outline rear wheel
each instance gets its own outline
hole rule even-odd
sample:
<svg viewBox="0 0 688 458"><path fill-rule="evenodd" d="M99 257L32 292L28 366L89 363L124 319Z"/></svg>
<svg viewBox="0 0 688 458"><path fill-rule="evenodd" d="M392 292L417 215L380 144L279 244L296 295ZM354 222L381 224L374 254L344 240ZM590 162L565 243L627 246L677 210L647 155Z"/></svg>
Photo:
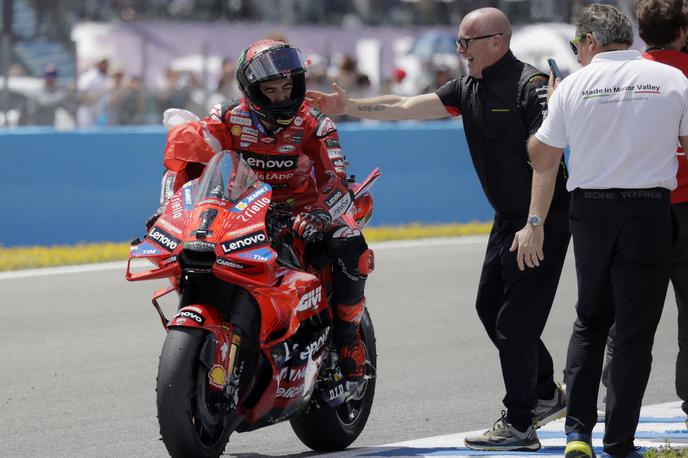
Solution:
<svg viewBox="0 0 688 458"><path fill-rule="evenodd" d="M227 403L222 394L208 389L208 369L200 362L199 355L208 334L203 330L187 328L170 328L160 356L157 384L157 397L158 417L162 439L171 457L217 457L223 453L231 432L228 427Z"/></svg>
<svg viewBox="0 0 688 458"><path fill-rule="evenodd" d="M365 382L365 386L359 391L359 395L334 409L323 405L319 408L312 406L307 413L301 415L291 420L292 429L304 444L315 451L330 451L343 450L356 440L362 431L368 419L372 406L376 380L374 376ZM366 309L359 330L366 347L367 357L374 369L377 365L375 337L372 322Z"/></svg>

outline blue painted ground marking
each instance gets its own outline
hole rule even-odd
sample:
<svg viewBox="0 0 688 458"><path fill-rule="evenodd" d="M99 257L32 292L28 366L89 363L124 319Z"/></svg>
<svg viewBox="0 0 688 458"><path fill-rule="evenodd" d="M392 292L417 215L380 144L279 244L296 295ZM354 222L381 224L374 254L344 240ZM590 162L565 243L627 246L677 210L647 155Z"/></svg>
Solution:
<svg viewBox="0 0 688 458"><path fill-rule="evenodd" d="M545 456L562 456L565 449L566 439L564 432L564 419L549 423L537 432L543 446L539 451L523 452L478 451L469 449L464 445L464 437L485 431L481 430L424 438L333 454L332 458L370 457L383 457L440 458L453 457L457 458L476 457L511 458L511 457L534 458ZM685 419L679 401L643 407L642 414L635 436L635 445L641 447L641 450L651 448L655 449L669 443L675 447L684 447L688 445L688 431L684 426ZM599 458L603 451L602 445L604 426L604 414L602 413L601 423L597 424L592 434L594 451Z"/></svg>
<svg viewBox="0 0 688 458"><path fill-rule="evenodd" d="M492 456L496 455L503 456L517 456L521 457L528 456L554 455L559 456L563 455L564 450L564 446L550 446L542 448L536 452L510 452L478 451L469 449L465 447L448 447L426 448L403 447L381 451L375 451L358 456L408 457L419 456Z"/></svg>

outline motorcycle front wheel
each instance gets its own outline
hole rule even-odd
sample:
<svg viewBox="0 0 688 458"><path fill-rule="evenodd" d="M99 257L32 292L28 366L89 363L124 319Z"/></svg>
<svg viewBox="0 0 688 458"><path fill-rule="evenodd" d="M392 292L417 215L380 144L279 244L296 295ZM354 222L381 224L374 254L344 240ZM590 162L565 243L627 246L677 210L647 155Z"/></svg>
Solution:
<svg viewBox="0 0 688 458"><path fill-rule="evenodd" d="M371 411L374 395L376 378L373 372L373 377L367 380L362 396L353 399L335 408L323 406L319 408L312 408L306 413L298 416L290 421L292 428L301 441L311 449L322 452L343 450L356 440L363 430ZM360 326L360 333L366 347L367 357L373 368L377 368L377 360L375 336L371 319L366 308Z"/></svg>
<svg viewBox="0 0 688 458"><path fill-rule="evenodd" d="M162 439L171 457L217 457L222 454L228 442L231 432L227 426L226 406L217 394L208 389L208 370L200 361L199 354L208 335L204 330L187 328L170 328L167 335L160 357L157 381L157 403L158 417Z"/></svg>

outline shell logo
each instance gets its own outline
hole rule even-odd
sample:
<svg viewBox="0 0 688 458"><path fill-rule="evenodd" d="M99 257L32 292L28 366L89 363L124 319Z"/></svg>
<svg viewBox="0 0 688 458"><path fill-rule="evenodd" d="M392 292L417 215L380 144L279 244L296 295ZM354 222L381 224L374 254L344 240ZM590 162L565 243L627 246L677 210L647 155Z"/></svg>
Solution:
<svg viewBox="0 0 688 458"><path fill-rule="evenodd" d="M220 388L224 388L226 381L226 371L222 366L218 365L214 365L211 369L208 374L209 379L209 383L214 386Z"/></svg>
<svg viewBox="0 0 688 458"><path fill-rule="evenodd" d="M231 129L232 134L235 136L239 136L241 133L241 127L234 125Z"/></svg>

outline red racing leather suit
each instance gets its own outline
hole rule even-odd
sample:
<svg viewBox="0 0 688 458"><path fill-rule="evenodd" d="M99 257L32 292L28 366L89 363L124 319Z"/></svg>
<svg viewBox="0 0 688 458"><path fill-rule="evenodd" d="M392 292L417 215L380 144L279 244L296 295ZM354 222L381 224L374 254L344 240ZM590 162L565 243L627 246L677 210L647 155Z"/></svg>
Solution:
<svg viewBox="0 0 688 458"><path fill-rule="evenodd" d="M356 334L364 309L364 289L369 267L369 250L354 220L348 213L353 201L353 195L346 182L346 166L335 125L329 118L303 103L296 118L290 125L269 133L241 99L216 105L202 122L191 122L175 127L168 132L164 163L168 170L163 179L162 202L166 200L187 181L200 175L203 165L215 152L226 149L239 152L262 181L272 185L274 201L292 206L295 213L317 209L329 214L331 221L325 231L326 235L324 241L307 244L307 254L310 262L317 266L331 263L333 267L335 322L335 341L342 346Z"/></svg>

